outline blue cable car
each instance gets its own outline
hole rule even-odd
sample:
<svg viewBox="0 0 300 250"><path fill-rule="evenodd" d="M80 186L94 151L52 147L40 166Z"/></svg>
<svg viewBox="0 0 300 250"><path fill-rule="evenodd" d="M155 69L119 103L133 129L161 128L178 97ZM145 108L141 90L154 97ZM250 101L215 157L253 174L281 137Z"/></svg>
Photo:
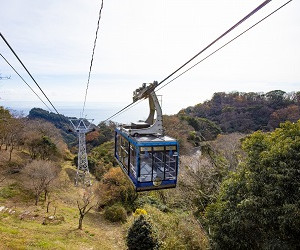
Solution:
<svg viewBox="0 0 300 250"><path fill-rule="evenodd" d="M179 164L179 145L177 140L163 134L162 119L162 115L161 108L154 90L158 82L154 82L148 86L145 84L134 92L134 101L144 98L149 98L150 113L148 119L144 122L133 123L115 129L115 157L121 168L133 184L137 192L144 191L171 188L175 188L176 187ZM154 121L154 115L155 111L157 115L156 119Z"/></svg>
<svg viewBox="0 0 300 250"><path fill-rule="evenodd" d="M176 187L178 170L178 142L173 138L166 136L157 137L152 135L146 136L138 136L132 137L125 132L119 129L115 129L115 157L122 169L129 178L135 187L137 191L141 191L157 189L173 188Z"/></svg>

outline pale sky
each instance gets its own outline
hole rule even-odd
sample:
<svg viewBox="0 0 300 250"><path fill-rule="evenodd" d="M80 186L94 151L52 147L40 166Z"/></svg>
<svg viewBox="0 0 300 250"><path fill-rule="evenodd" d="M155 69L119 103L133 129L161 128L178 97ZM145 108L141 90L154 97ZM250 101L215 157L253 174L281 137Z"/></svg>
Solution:
<svg viewBox="0 0 300 250"><path fill-rule="evenodd" d="M108 103L112 106L117 106L121 103L128 104L132 102L132 92L144 82L161 81L261 3L263 0L144 0L104 0L104 4L87 99L87 108L97 102ZM62 102L71 104L75 102L83 103L97 22L101 1L91 0L2 0L0 7L0 30L55 106ZM181 109L210 99L214 92L229 92L233 91L248 92L266 92L277 89L288 92L300 90L300 0L295 0L256 27L157 93L162 95L164 114L175 114ZM28 101L36 101L42 108L47 109L0 57L0 75L11 76L10 80L0 80L0 105L6 106L11 101L18 101L21 107ZM260 11L194 61L195 63L274 10L287 1L274 0ZM4 43L0 38L0 51L7 59L38 93L38 90Z"/></svg>

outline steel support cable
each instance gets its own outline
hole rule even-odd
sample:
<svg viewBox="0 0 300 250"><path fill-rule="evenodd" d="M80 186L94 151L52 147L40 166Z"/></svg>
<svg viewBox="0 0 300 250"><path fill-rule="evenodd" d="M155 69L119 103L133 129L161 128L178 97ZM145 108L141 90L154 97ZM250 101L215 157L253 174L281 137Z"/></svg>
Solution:
<svg viewBox="0 0 300 250"><path fill-rule="evenodd" d="M278 11L284 7L288 4L294 0L290 0L285 3L263 18L235 37L223 45L195 64L165 84L158 89L157 88L156 92L160 90L172 82L177 79L181 76L186 73L193 68L213 55L217 52L222 49L229 44L234 41L238 38L243 35L250 30ZM130 109L132 107L128 107L134 104L134 102L129 105L128 105L123 109L114 115L104 121L107 121L113 117L114 117ZM137 104L144 100L142 100L139 102L137 102L134 106Z"/></svg>
<svg viewBox="0 0 300 250"><path fill-rule="evenodd" d="M253 25L248 28L232 39L214 51L207 56L202 59L198 62L193 65L183 72L156 90L156 92L158 91L180 77L181 76L186 73L193 68L210 57L211 56L226 46L238 38L243 35L250 30L259 24L272 15L288 4L294 0L289 0L289 1L282 5L278 8L260 20Z"/></svg>
<svg viewBox="0 0 300 250"><path fill-rule="evenodd" d="M31 78L40 90L51 105L58 115L60 115L60 114L50 100L44 92L36 81L26 67L18 56L12 48L5 38L2 34L1 32L0 35L2 39L3 39L6 44L10 49L11 51L15 56L21 64Z"/></svg>
<svg viewBox="0 0 300 250"><path fill-rule="evenodd" d="M155 86L153 90L171 77L183 68L193 60L209 48L214 44L225 36L253 15L265 6L270 2L273 0L265 0L265 1L253 10L239 21L226 31L217 38L203 49L181 66L161 81ZM135 103L135 101L133 102L122 109L116 113L105 120L106 121L114 117L120 113L128 108Z"/></svg>
<svg viewBox="0 0 300 250"><path fill-rule="evenodd" d="M82 112L82 118L84 113L86 103L87 95L90 79L91 73L94 57L94 56L96 45L98 34L100 22L103 6L103 0L102 1L101 6L99 11L99 15L97 25L95 38L93 47L92 56L90 64L89 72L88 77L87 86L86 88L84 102Z"/></svg>
<svg viewBox="0 0 300 250"><path fill-rule="evenodd" d="M41 98L32 88L25 80L16 70L8 61L0 52L0 55L5 61L14 71L22 80L30 89L39 99L48 109L51 113L52 112L50 108L48 106Z"/></svg>
<svg viewBox="0 0 300 250"><path fill-rule="evenodd" d="M160 85L171 77L184 67L201 54L209 48L214 44L225 36L253 15L265 6L270 2L273 0L265 0L265 1L248 14L234 25L229 29L226 31L216 39L199 52L185 63L168 76L160 82L158 84L156 87Z"/></svg>
<svg viewBox="0 0 300 250"><path fill-rule="evenodd" d="M118 116L122 114L128 110L134 107L145 100L147 99L142 99L140 100L139 100L135 102L134 102L127 106L121 111L119 111L121 112L117 114L119 115L116 115L113 117ZM104 121L104 122L108 121L108 119Z"/></svg>

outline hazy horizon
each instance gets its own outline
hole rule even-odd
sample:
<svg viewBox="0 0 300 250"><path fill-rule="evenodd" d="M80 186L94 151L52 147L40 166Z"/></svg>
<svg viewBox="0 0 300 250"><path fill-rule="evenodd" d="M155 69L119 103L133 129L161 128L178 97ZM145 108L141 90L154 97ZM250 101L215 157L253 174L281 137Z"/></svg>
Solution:
<svg viewBox="0 0 300 250"><path fill-rule="evenodd" d="M117 102L108 108L114 108L120 102L125 104L122 108L132 102L132 92L146 82L160 81L186 62L245 16L261 4L262 0L226 1L219 0L203 1L192 0L188 1L159 0L151 1L132 0L130 1L107 1L104 5L94 57L90 81L87 93L87 105L91 102ZM175 75L176 79L170 84L158 91L158 95L163 95L163 114L173 114L182 109L210 99L215 92L229 92L233 91L246 92L266 92L276 89L280 89L286 92L299 89L300 83L300 50L298 49L300 41L300 1L293 1L248 32L182 76L176 78L195 63L202 61L208 55L250 27L283 4L286 0L272 1L182 69ZM79 0L74 3L66 0L58 1L12 1L2 1L0 12L0 27L1 33L9 43L51 101L56 107L58 102L80 102L78 116L85 97L89 70L100 4L96 1ZM6 62L0 58L0 74L11 78L0 82L0 102L13 101L22 101L21 107L25 106L24 101L38 101L38 99ZM42 94L2 39L0 45L1 53L37 93Z"/></svg>
<svg viewBox="0 0 300 250"><path fill-rule="evenodd" d="M94 119L94 123L97 124L105 120L129 104L121 102L117 103L103 102L93 102L86 105L85 111L83 116L89 119ZM122 114L112 119L113 121L121 123L128 123L140 120L146 119L148 115L149 110L148 105L148 101L145 101L133 107ZM23 115L27 116L32 108L40 108L49 112L50 112L47 108L43 103L31 101L17 102L19 101L7 101L4 103L0 102L0 106L2 106L10 110L19 112L23 112ZM78 102L56 102L55 106L60 114L69 117L81 117L82 108L82 103Z"/></svg>

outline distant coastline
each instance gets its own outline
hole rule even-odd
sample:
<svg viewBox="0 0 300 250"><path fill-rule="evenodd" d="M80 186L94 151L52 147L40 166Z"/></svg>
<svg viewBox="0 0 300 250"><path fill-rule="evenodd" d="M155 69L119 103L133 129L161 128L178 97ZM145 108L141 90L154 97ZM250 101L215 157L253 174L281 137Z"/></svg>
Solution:
<svg viewBox="0 0 300 250"><path fill-rule="evenodd" d="M94 124L97 124L111 116L127 105L129 103L90 103L85 109L84 117L90 119L94 119ZM122 123L129 123L133 121L137 121L141 119L145 119L148 113L147 101L146 104L140 106L138 105L111 120ZM32 102L26 101L22 102L12 101L8 101L2 102L0 99L0 105L10 110L27 116L32 108L37 107L49 111L44 105L36 102ZM82 110L82 106L80 106L80 103L56 103L56 107L59 113L69 117L80 117Z"/></svg>

